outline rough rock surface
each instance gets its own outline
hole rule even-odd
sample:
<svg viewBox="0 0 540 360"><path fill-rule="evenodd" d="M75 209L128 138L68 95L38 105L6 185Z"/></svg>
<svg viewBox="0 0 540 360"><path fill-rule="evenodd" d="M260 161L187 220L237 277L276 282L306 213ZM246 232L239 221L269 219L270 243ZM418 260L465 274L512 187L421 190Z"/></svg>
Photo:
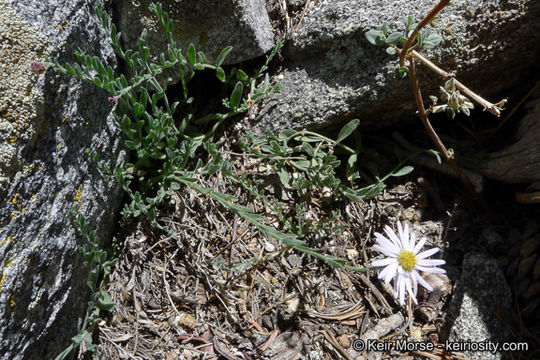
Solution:
<svg viewBox="0 0 540 360"><path fill-rule="evenodd" d="M0 145L0 182L6 182L18 169L24 146L19 145L32 141L37 134L37 114L43 112L43 101L42 94L34 94L31 90L38 75L32 73L29 64L42 57L47 51L46 40L39 31L35 31L25 22L15 16L15 11L5 2L0 2L0 39L2 39L0 53L0 72L1 76L0 85L0 137L2 141Z"/></svg>
<svg viewBox="0 0 540 360"><path fill-rule="evenodd" d="M488 177L510 183L530 183L540 181L540 88L525 106L528 111L524 118L519 123L519 129L512 139L512 143L503 149L489 154L482 161L478 161L475 166L471 166L473 170L477 171Z"/></svg>
<svg viewBox="0 0 540 360"><path fill-rule="evenodd" d="M446 315L446 324L449 328L449 340L453 342L462 341L482 342L489 341L496 343L501 343L509 340L510 334L494 313L497 306L509 307L511 303L511 293L502 271L499 267L497 261L482 253L473 252L466 255L462 265L462 274L453 293L453 297ZM494 353L490 352L467 351L464 356L470 359L488 360L503 359L503 354L499 351Z"/></svg>
<svg viewBox="0 0 540 360"><path fill-rule="evenodd" d="M12 128L0 134L7 137L18 157L15 173L0 185L0 305L0 359L50 359L68 345L71 337L76 334L76 319L86 311L88 295L86 280L88 275L77 247L80 240L70 222L69 210L74 207L82 212L92 228L96 228L102 240L109 239L114 228L114 218L122 194L114 183L107 181L83 154L85 148L89 147L100 153L102 159L115 164L122 160L121 139L113 123L112 109L108 106L107 95L90 84L84 84L72 77L62 76L50 70L38 76L29 73L31 61L45 60L41 56L47 52L62 62L73 61L72 53L78 46L115 67L115 58L106 38L96 20L91 2L83 0L64 1L50 0L5 1L0 0L1 25L14 29L0 39L3 54L0 58L3 69L17 58L22 80L17 88L24 103L32 104L32 95L43 99L43 106L29 106L25 116L7 117L5 112L0 113L1 122L9 123ZM21 50L15 45L35 42L35 38L44 41L34 54L32 49ZM3 72L0 84L6 85ZM29 85L28 79L34 80L33 86Z"/></svg>
<svg viewBox="0 0 540 360"><path fill-rule="evenodd" d="M178 48L185 50L192 42L198 51L203 51L211 64L224 47L232 45L233 50L226 59L225 64L232 64L255 58L269 51L274 45L274 37L264 0L231 0L223 1L216 0L204 1L179 0L175 1L162 1L163 8L174 21L173 32ZM115 1L116 13L118 19L119 29L122 33L122 39L127 48L137 48L140 35L144 27L148 28L148 43L152 44L152 50L155 56L161 52L166 52L168 39L166 34L153 13L148 10L148 6L153 0L132 1L128 0Z"/></svg>
<svg viewBox="0 0 540 360"><path fill-rule="evenodd" d="M281 79L282 91L268 98L261 110L256 130L277 130L289 127L300 128L304 127L319 128L335 122L343 122L352 118L359 118L365 123L386 125L403 119L403 114L414 118L415 106L408 80L397 77L397 56L386 55L384 48L371 45L365 38L365 31L380 27L385 20L391 32L403 29L403 15L413 14L417 20L424 17L437 1L418 1L400 0L387 1L373 0L320 0L308 11L298 31L287 44L284 53L286 68ZM444 69L456 72L457 78L488 99L522 79L526 69L537 62L540 46L540 2L531 0L460 0L444 9L437 21L444 40L436 50L422 52ZM425 96L439 94L438 87L443 82L423 67L418 67L419 72L424 72L420 82Z"/></svg>

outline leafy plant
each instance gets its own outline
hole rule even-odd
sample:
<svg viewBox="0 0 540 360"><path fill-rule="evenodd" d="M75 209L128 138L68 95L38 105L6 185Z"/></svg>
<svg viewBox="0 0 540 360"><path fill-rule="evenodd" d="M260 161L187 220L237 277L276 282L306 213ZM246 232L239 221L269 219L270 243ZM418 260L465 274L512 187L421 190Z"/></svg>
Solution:
<svg viewBox="0 0 540 360"><path fill-rule="evenodd" d="M138 217L172 236L172 232L160 223L157 214L160 204L174 191L187 187L216 200L233 212L250 223L264 235L279 240L284 246L278 253L252 259L252 263L273 259L291 248L325 261L332 266L359 271L368 270L347 265L346 260L322 253L306 244L305 236L312 231L339 231L333 224L340 215L338 211L331 211L328 216L313 224L301 220L306 205L298 203L292 212L284 213L284 204L270 198L258 187L257 178L234 174L234 165L222 156L220 149L213 139L217 129L228 119L246 111L268 94L279 90L279 85L271 85L266 71L271 60L283 45L279 41L264 63L252 76L234 67L226 70L223 64L232 47L225 47L212 65L192 43L185 52L178 48L172 34L172 22L159 2L149 6L168 36L167 52L159 55L156 62L149 52L146 29L141 35L136 49L124 50L120 43L120 34L105 12L101 3L97 2L95 9L99 20L108 34L114 51L129 70L127 75L117 75L111 66L106 66L96 57L85 54L79 49L74 53L77 63L61 65L55 60L48 63L56 70L92 83L109 93L108 104L116 107L115 122L123 134L126 148L130 150L131 158L125 165L115 167L100 161L99 156L89 149L85 151L104 173L116 181L128 193L129 199L122 212L124 216ZM372 185L361 187L357 184L360 176L357 170L358 152L343 143L357 128L359 120L353 120L344 126L335 140L307 130L299 131L286 130L277 136L270 133L267 139L260 139L248 134L239 140L241 148L262 160L277 173L282 186L293 188L299 198L315 190L328 189L336 198L363 201L381 192L388 177L406 175L412 167L405 167L392 172ZM94 231L89 231L83 215L72 213L73 222L78 226L86 243L80 248L91 273L88 283L92 293L87 313L78 323L78 335L72 339L72 344L55 359L61 360L68 356L84 342L89 351L98 356L96 345L92 344L91 333L102 311L110 311L115 307L104 287L115 260L109 260L106 251L101 250ZM284 226L280 229L268 225L267 218L238 203L235 197L202 185L199 179L219 172L246 189L270 208ZM189 85L200 71L212 71L223 86L224 97L220 99L221 106L205 113L194 111L199 100L191 94ZM172 98L166 91L172 80L163 75L173 69L179 76L180 96ZM337 152L347 158L344 181L335 171L341 164Z"/></svg>
<svg viewBox="0 0 540 360"><path fill-rule="evenodd" d="M110 259L107 251L100 248L100 243L95 230L90 231L83 215L71 209L70 214L72 221L77 227L84 241L85 242L78 247L84 258L84 264L89 270L89 276L87 284L90 289L90 298L84 319L79 318L77 326L78 334L72 338L72 344L56 357L55 360L62 360L73 354L81 345L84 342L86 349L95 356L101 358L97 345L92 343L92 333L96 325L101 320L101 313L104 311L110 312L114 309L115 305L110 296L105 289L112 267L116 264L117 259Z"/></svg>
<svg viewBox="0 0 540 360"><path fill-rule="evenodd" d="M292 186L299 196L312 192L314 187L320 189L326 187L330 189L333 195L338 198L347 198L353 201L364 201L378 194L385 187L384 182L389 176L400 176L405 175L412 171L412 167L406 167L395 171L371 185L360 188L355 181L360 178L357 168L358 155L356 151L342 143L358 126L359 120L352 120L343 127L335 140L329 138L317 133L305 130L300 131L290 130L284 130L277 137L270 132L267 139L259 139L249 135L243 140L239 140L243 151L254 153L259 158L267 159L268 164L278 176L283 186ZM336 175L336 168L342 163L334 153L340 149L347 154L346 175L347 181L343 181ZM289 173L291 168L295 176L291 177Z"/></svg>
<svg viewBox="0 0 540 360"><path fill-rule="evenodd" d="M96 13L103 27L110 37L112 46L119 58L127 64L130 73L129 78L124 75L116 76L111 66L105 67L99 59L85 54L79 49L74 54L79 63L60 65L56 60L52 62L53 68L62 73L72 75L94 84L110 93L109 102L118 105L118 111L115 115L115 120L125 137L125 146L132 151L133 159L122 167L114 169L103 167L129 194L131 201L124 209L123 214L136 217L145 214L152 222L155 218L155 208L167 195L169 189L178 189L179 185L174 180L178 173L187 169L205 140L211 138L218 127L227 119L245 111L271 91L278 91L278 86L271 86L267 76L261 86L256 86L257 81L267 68L269 62L283 44L278 43L260 70L253 76L248 76L243 70L232 68L227 74L222 64L233 47L226 47L219 55L214 64L209 64L205 55L197 51L192 43L184 54L177 46L172 34L172 22L160 3L152 4L148 7L156 16L168 35L169 40L167 53L159 56L159 63L153 63L146 41L147 35L146 28L140 36L137 50L124 50L120 43L120 34L98 1L96 5ZM195 100L189 93L188 84L199 70L215 71L216 78L226 86L232 87L231 94L222 100L224 112L211 113L195 119L190 109ZM166 92L170 80L160 81L159 76L172 68L179 74L182 91L180 97L171 101ZM202 165L197 161L193 171ZM243 95L248 93L247 100Z"/></svg>
<svg viewBox="0 0 540 360"><path fill-rule="evenodd" d="M468 97L479 103L482 107L498 117L506 100L493 104L484 99L454 78L454 76L441 69L418 52L423 49L433 49L441 43L442 37L437 31L427 27L444 8L449 4L451 0L440 0L420 23L415 23L412 16L404 17L405 32L394 32L388 35L388 28L385 22L380 29L365 32L366 39L372 44L378 46L386 46L387 54L399 54L399 73L403 76L409 75L418 110L418 114L428 133L445 159L452 167L456 174L475 197L476 194L470 181L454 161L454 150L446 148L433 128L428 118L431 113L445 111L449 117L453 118L458 111L470 116L470 111L474 106ZM432 103L426 111L416 73L415 60L419 60L430 69L445 79L445 84L441 88L441 99L446 103L437 105L439 99L435 96L430 96Z"/></svg>

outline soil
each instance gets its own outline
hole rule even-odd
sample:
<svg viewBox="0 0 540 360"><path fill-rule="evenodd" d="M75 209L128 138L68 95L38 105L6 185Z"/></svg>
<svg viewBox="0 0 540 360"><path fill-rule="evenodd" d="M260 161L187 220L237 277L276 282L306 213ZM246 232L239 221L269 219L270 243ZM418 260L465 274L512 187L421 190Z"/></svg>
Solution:
<svg viewBox="0 0 540 360"><path fill-rule="evenodd" d="M352 348L353 341L366 334L386 339L416 336L425 341L443 341L444 319L464 254L474 250L482 251L497 259L506 272L514 297L512 308L504 309L508 318L501 321L512 331L516 340L530 342L533 352L538 349L539 293L524 295L539 278L532 265L524 269L521 263L538 252L524 250L522 244L540 241L538 230L539 210L537 206L516 204L512 195L521 188L487 181L475 200L455 178L420 167L408 176L394 179L383 192L371 200L361 203L338 200L323 192L311 194L303 220L314 222L328 215L329 209L340 210L341 214L331 232L311 231L305 239L308 245L328 254L347 259L350 266L365 267L380 254L373 248L375 232L382 232L384 225L395 227L397 220L411 224L418 237L428 237L427 247L438 246L448 274L435 280L442 289L436 299L421 291L411 328L408 321L408 311L394 299L392 288L377 278L378 271L360 272L332 267L325 262L306 254L288 250L282 253L283 245L263 236L257 229L212 199L185 188L174 194L161 210L160 221L176 230L173 238L154 232L145 222L124 222L115 242L120 257L107 289L117 305L111 315L100 323L95 334L105 359L353 359L363 355ZM253 200L247 192L218 174L201 180L205 185L237 197L241 203L269 219L268 225L280 224L265 206ZM235 151L236 129L227 129L218 141L235 165L235 171L259 173L266 171L255 159ZM460 353L429 353L431 359L460 359ZM275 195L294 209L294 200L284 191ZM400 354L400 358L427 358L425 354L411 352ZM383 358L398 358L393 352L379 353Z"/></svg>

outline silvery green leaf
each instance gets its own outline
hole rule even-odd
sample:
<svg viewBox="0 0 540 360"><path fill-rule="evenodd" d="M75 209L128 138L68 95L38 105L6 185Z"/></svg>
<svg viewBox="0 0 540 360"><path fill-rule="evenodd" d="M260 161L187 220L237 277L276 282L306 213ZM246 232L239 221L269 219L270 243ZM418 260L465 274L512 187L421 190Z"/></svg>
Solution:
<svg viewBox="0 0 540 360"><path fill-rule="evenodd" d="M288 172L283 168L281 168L278 173L279 175L280 180L283 185L286 186L289 184L290 177Z"/></svg>
<svg viewBox="0 0 540 360"><path fill-rule="evenodd" d="M385 37L384 35L381 31L375 30L371 30L365 33L365 35L366 39L373 45L379 46L385 43Z"/></svg>
<svg viewBox="0 0 540 360"><path fill-rule="evenodd" d="M382 26L380 30L385 37L388 31L388 29L387 22L385 21Z"/></svg>
<svg viewBox="0 0 540 360"><path fill-rule="evenodd" d="M386 49L386 53L390 55L395 55L396 53L396 51L394 47L387 47Z"/></svg>
<svg viewBox="0 0 540 360"><path fill-rule="evenodd" d="M353 154L348 158L346 170L346 176L350 181L353 174L356 167L357 158L357 154Z"/></svg>
<svg viewBox="0 0 540 360"><path fill-rule="evenodd" d="M311 156L314 156L315 152L315 150L310 144L305 142L305 143L302 144L302 147L307 154Z"/></svg>
<svg viewBox="0 0 540 360"><path fill-rule="evenodd" d="M403 176L408 174L412 172L415 169L411 166L406 166L391 174L390 175L390 176L397 177Z"/></svg>
<svg viewBox="0 0 540 360"><path fill-rule="evenodd" d="M456 89L455 84L455 80L456 79L452 78L447 81L446 81L444 85L444 89L449 92L454 92Z"/></svg>
<svg viewBox="0 0 540 360"><path fill-rule="evenodd" d="M236 74L237 79L242 81L246 81L248 79L247 75L243 70L239 69L238 70Z"/></svg>
<svg viewBox="0 0 540 360"><path fill-rule="evenodd" d="M385 42L387 43L385 44L397 44L403 35L401 32L394 32L388 36Z"/></svg>
<svg viewBox="0 0 540 360"><path fill-rule="evenodd" d="M293 135L297 133L295 130L290 129L286 129L279 133L279 139L281 140L285 140L289 138Z"/></svg>
<svg viewBox="0 0 540 360"><path fill-rule="evenodd" d="M228 46L221 51L216 61L216 67L220 67L221 65L232 49L232 46Z"/></svg>
<svg viewBox="0 0 540 360"><path fill-rule="evenodd" d="M230 105L232 109L236 109L238 106L242 97L243 91L243 85L241 81L238 81L235 86L233 91L230 97Z"/></svg>
<svg viewBox="0 0 540 360"><path fill-rule="evenodd" d="M360 122L360 120L356 119L354 119L345 125L341 130L336 140L338 143L342 141L346 138L356 129Z"/></svg>
<svg viewBox="0 0 540 360"><path fill-rule="evenodd" d="M432 113L438 113L446 110L449 107L446 105L436 105L438 106L434 106L432 110Z"/></svg>
<svg viewBox="0 0 540 360"><path fill-rule="evenodd" d="M442 38L439 34L435 33L429 33L423 40L422 48L427 49L432 49L439 45L442 40Z"/></svg>
<svg viewBox="0 0 540 360"><path fill-rule="evenodd" d="M198 52L199 62L202 64L208 64L208 61L206 57L202 51L200 51Z"/></svg>

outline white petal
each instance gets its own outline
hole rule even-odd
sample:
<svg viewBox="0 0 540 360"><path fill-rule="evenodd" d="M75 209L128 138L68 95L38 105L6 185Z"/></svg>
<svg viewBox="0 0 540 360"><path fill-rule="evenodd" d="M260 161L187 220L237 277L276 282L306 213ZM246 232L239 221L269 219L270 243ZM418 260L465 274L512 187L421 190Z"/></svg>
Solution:
<svg viewBox="0 0 540 360"><path fill-rule="evenodd" d="M410 239L409 234L410 236L408 223L405 223L403 230L403 234L402 238L403 248L410 251Z"/></svg>
<svg viewBox="0 0 540 360"><path fill-rule="evenodd" d="M422 278L420 274L416 272L413 275L418 281L421 285L425 287L429 292L433 291L433 288Z"/></svg>
<svg viewBox="0 0 540 360"><path fill-rule="evenodd" d="M397 274L398 265L397 260L396 262L392 264L387 266L379 275L379 279L380 279L384 277L384 282L389 283L392 278Z"/></svg>
<svg viewBox="0 0 540 360"><path fill-rule="evenodd" d="M403 277L398 277L399 282L398 284L399 288L398 289L399 295L399 299L400 303L402 306L406 303L404 302L405 292L405 278Z"/></svg>
<svg viewBox="0 0 540 360"><path fill-rule="evenodd" d="M418 260L417 258L417 265L428 267L432 266L436 266L443 265L446 263L444 260L440 259L422 259Z"/></svg>
<svg viewBox="0 0 540 360"><path fill-rule="evenodd" d="M439 250L439 248L434 248L427 250L416 255L416 258L419 259L423 259L432 255L438 252Z"/></svg>
<svg viewBox="0 0 540 360"><path fill-rule="evenodd" d="M426 267L418 265L417 264L416 269L428 273L440 273L442 274L447 272L443 269L438 268L434 267Z"/></svg>
<svg viewBox="0 0 540 360"><path fill-rule="evenodd" d="M418 304L417 300L413 291L411 287L410 281L407 278L406 284L407 290L409 294L409 295L412 299L415 304Z"/></svg>
<svg viewBox="0 0 540 360"><path fill-rule="evenodd" d="M385 247L375 244L374 247L376 249L380 252L388 257L395 258L397 258L397 254L388 250Z"/></svg>
<svg viewBox="0 0 540 360"><path fill-rule="evenodd" d="M413 253L416 254L419 252L424 245L427 240L427 238L423 237L414 248Z"/></svg>
<svg viewBox="0 0 540 360"><path fill-rule="evenodd" d="M389 226L385 226L384 230L388 237L398 248L402 249L403 247L402 242L398 238L395 233Z"/></svg>
<svg viewBox="0 0 540 360"><path fill-rule="evenodd" d="M384 259L372 261L371 267L382 267L398 261L394 258L386 258Z"/></svg>
<svg viewBox="0 0 540 360"><path fill-rule="evenodd" d="M404 229L400 221L398 221L397 224L398 233L400 241L401 241L402 247L402 248L406 249L408 242L404 243L405 233L404 234Z"/></svg>
<svg viewBox="0 0 540 360"><path fill-rule="evenodd" d="M415 254L414 252L416 240L416 236L414 232L412 232L411 231L410 236L409 246L407 250L413 252Z"/></svg>
<svg viewBox="0 0 540 360"><path fill-rule="evenodd" d="M380 245L391 251L396 253L396 257L400 251L400 247L396 245L391 241L385 237L381 234L377 233L375 233L376 239L379 244Z"/></svg>
<svg viewBox="0 0 540 360"><path fill-rule="evenodd" d="M419 276L418 272L414 269L411 272L411 277L413 281L413 289L415 297L416 297L418 288L418 281L417 276Z"/></svg>

